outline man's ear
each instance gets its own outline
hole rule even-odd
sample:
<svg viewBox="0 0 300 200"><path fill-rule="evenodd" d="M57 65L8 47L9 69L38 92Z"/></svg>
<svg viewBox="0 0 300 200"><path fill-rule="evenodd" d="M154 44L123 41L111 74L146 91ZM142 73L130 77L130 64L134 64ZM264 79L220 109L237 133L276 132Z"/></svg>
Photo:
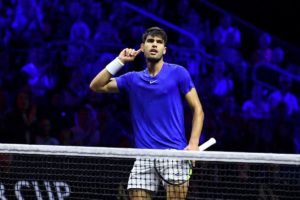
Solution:
<svg viewBox="0 0 300 200"><path fill-rule="evenodd" d="M167 47L165 47L163 53L163 55L165 55L167 50Z"/></svg>

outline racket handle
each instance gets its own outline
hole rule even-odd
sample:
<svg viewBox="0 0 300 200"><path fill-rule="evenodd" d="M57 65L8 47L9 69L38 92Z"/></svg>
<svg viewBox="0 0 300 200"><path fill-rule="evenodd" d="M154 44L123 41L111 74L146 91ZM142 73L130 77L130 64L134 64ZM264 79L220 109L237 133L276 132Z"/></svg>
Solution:
<svg viewBox="0 0 300 200"><path fill-rule="evenodd" d="M215 138L210 138L210 139L201 145L199 147L199 151L204 151L205 150L216 143L216 142Z"/></svg>

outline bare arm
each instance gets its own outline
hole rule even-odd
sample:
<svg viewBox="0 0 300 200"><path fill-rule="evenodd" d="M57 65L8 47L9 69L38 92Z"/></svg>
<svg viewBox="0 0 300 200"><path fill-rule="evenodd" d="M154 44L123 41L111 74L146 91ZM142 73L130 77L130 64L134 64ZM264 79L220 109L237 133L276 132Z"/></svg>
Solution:
<svg viewBox="0 0 300 200"><path fill-rule="evenodd" d="M119 91L117 85L116 80L112 78L112 76L105 67L101 72L97 74L95 78L94 78L90 84L90 87L93 91L102 93L117 92Z"/></svg>
<svg viewBox="0 0 300 200"><path fill-rule="evenodd" d="M113 92L117 92L119 91L117 85L116 80L112 78L113 74L110 73L107 67L106 67L96 75L92 81L91 80L90 87L91 89L96 92L106 93ZM118 57L119 61L116 63L120 65L120 69L123 62L123 65L128 62L133 61L137 55L141 52L141 49L140 49L136 51L133 49L126 48L121 51Z"/></svg>
<svg viewBox="0 0 300 200"><path fill-rule="evenodd" d="M200 136L203 126L204 117L204 113L196 90L195 88L192 88L190 92L188 92L185 96L185 98L188 104L192 110L193 114L192 129L191 134L188 145L185 149L188 150L198 150L199 148L199 142Z"/></svg>

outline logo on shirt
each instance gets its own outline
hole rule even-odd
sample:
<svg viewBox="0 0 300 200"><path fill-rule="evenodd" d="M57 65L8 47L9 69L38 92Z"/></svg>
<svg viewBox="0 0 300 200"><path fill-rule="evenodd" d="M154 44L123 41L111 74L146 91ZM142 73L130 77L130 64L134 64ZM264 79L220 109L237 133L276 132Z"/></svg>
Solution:
<svg viewBox="0 0 300 200"><path fill-rule="evenodd" d="M152 80L154 81L149 81L150 84L156 83L158 81L156 80Z"/></svg>

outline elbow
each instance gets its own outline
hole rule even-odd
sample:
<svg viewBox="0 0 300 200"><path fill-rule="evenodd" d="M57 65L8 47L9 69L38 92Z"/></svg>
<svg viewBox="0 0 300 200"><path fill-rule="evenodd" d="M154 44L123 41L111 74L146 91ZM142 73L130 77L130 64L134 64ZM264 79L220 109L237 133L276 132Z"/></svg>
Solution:
<svg viewBox="0 0 300 200"><path fill-rule="evenodd" d="M106 92L105 88L106 89L105 85L104 87L100 87L100 86L92 82L91 82L89 86L90 89L95 92L100 93L104 93Z"/></svg>
<svg viewBox="0 0 300 200"><path fill-rule="evenodd" d="M94 83L92 81L89 86L90 89L95 92L96 91L96 87Z"/></svg>
<svg viewBox="0 0 300 200"><path fill-rule="evenodd" d="M196 115L198 115L200 120L203 121L204 121L204 112L201 106L200 106L196 108L195 111Z"/></svg>
<svg viewBox="0 0 300 200"><path fill-rule="evenodd" d="M201 119L204 120L204 111L201 109L199 109L198 113Z"/></svg>
<svg viewBox="0 0 300 200"><path fill-rule="evenodd" d="M102 92L101 87L100 87L95 83L92 81L89 86L90 89L95 92Z"/></svg>
<svg viewBox="0 0 300 200"><path fill-rule="evenodd" d="M204 119L205 115L203 110L202 109L200 114L201 116L201 120L204 121Z"/></svg>

